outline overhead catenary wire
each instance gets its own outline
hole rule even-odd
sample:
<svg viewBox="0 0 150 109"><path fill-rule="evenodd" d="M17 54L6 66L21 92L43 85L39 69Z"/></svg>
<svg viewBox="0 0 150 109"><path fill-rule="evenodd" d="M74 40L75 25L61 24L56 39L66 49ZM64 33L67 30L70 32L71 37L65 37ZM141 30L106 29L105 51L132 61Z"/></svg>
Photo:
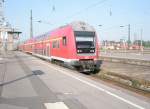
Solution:
<svg viewBox="0 0 150 109"><path fill-rule="evenodd" d="M84 12L97 6L106 2L107 1L109 0L102 0L97 2L96 2L78 11L69 16L66 17L58 21L57 22L56 24L56 22L50 25L55 25L62 22L64 22L64 21L72 18ZM52 7L52 11L53 9L55 12L56 8L54 4ZM55 1L52 0L47 0L53 2Z"/></svg>
<svg viewBox="0 0 150 109"><path fill-rule="evenodd" d="M70 19L76 16L77 15L78 15L84 12L85 11L86 11L95 7L99 5L104 3L105 2L109 0L102 0L100 1L99 1L88 6L83 9L80 10L69 16L61 20L62 21L67 20L65 19Z"/></svg>
<svg viewBox="0 0 150 109"><path fill-rule="evenodd" d="M52 3L51 7L52 5L52 9L51 12L55 12L56 8L54 0L47 0L51 3Z"/></svg>

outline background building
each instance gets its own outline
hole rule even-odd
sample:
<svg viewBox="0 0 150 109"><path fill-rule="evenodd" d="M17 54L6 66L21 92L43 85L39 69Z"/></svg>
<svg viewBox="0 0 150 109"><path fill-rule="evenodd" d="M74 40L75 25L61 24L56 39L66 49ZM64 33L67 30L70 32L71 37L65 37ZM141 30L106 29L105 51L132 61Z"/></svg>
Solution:
<svg viewBox="0 0 150 109"><path fill-rule="evenodd" d="M0 0L0 50L16 50L17 48L18 43L19 45L19 34L22 32L20 32L16 29L11 27L11 26L6 20L4 16L4 0Z"/></svg>

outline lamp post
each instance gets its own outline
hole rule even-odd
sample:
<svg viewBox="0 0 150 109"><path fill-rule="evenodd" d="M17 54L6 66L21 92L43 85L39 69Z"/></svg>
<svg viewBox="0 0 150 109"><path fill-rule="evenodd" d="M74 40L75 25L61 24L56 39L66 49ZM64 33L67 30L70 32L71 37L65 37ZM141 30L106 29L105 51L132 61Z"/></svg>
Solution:
<svg viewBox="0 0 150 109"><path fill-rule="evenodd" d="M131 27L130 29L130 24L122 26L119 27L123 27L127 26L128 28L128 39L127 44L128 42L128 49L129 47L131 42L130 37L130 35L131 31L130 33Z"/></svg>
<svg viewBox="0 0 150 109"><path fill-rule="evenodd" d="M33 21L32 10L30 12L30 38L33 38Z"/></svg>
<svg viewBox="0 0 150 109"><path fill-rule="evenodd" d="M141 42L140 46L141 50L141 54L143 54L143 37L142 39L143 33L143 29L141 29Z"/></svg>
<svg viewBox="0 0 150 109"><path fill-rule="evenodd" d="M126 43L124 39L123 42L123 43L125 54L126 56Z"/></svg>
<svg viewBox="0 0 150 109"><path fill-rule="evenodd" d="M106 48L106 41L104 41L104 49L105 55L107 53ZM102 27L104 25L99 25L97 26Z"/></svg>

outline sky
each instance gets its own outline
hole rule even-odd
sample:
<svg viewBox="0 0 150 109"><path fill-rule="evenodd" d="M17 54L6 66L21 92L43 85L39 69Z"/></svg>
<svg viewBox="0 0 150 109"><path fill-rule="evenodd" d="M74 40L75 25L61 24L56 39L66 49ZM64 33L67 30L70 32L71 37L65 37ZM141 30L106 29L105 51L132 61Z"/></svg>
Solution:
<svg viewBox="0 0 150 109"><path fill-rule="evenodd" d="M5 15L8 21L12 26L12 27L17 28L21 31L22 31L21 38L23 40L29 39L30 35L30 11L32 8L33 14L33 30L34 36L41 34L54 29L58 27L69 23L73 21L82 21L86 22L94 27L96 30L99 40L113 40L120 41L118 40L123 39L127 40L128 32L128 26L126 25L130 24L131 26L131 40L140 39L141 39L141 30L143 30L142 35L143 40L150 40L150 0L5 0ZM43 23L37 23L40 19ZM120 26L124 26L125 27L120 27Z"/></svg>

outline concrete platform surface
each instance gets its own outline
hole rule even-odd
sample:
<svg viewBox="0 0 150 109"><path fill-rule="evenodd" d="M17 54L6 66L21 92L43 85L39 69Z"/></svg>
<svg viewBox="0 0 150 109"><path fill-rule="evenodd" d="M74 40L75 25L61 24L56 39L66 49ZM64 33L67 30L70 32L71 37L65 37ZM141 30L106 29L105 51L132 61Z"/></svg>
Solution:
<svg viewBox="0 0 150 109"><path fill-rule="evenodd" d="M3 58L4 61L0 60L0 71L1 75L0 91L0 109L51 109L50 106L58 107L61 105L65 109L123 109L150 109L150 99L131 92L127 90L120 88L116 86L111 86L101 81L97 81L92 79L87 75L82 74L63 67L58 66L42 60L38 58L19 52L7 52L6 54L1 56L0 58Z"/></svg>

